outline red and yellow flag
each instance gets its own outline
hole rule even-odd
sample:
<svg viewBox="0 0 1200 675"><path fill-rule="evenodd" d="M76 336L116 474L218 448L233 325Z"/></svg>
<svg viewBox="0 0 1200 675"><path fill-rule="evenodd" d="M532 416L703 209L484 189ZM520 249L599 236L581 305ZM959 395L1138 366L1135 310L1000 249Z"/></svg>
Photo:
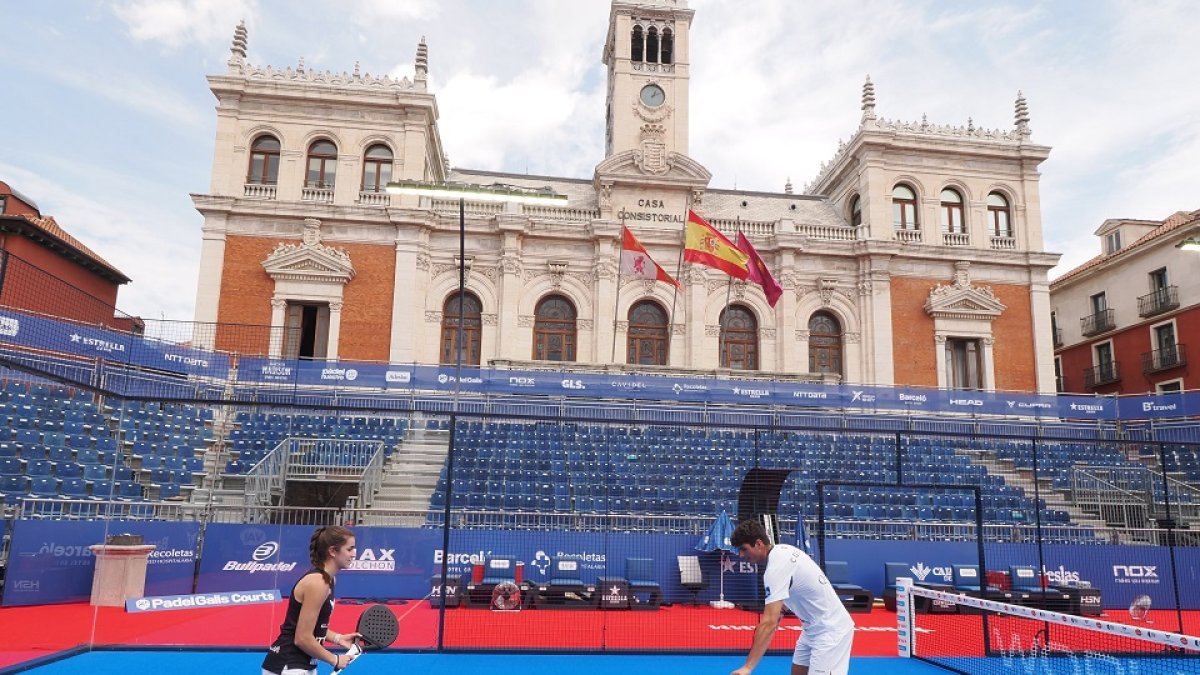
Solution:
<svg viewBox="0 0 1200 675"><path fill-rule="evenodd" d="M745 280L749 275L747 254L740 250L715 228L693 211L689 211L686 227L685 244L683 260L715 268L735 278Z"/></svg>

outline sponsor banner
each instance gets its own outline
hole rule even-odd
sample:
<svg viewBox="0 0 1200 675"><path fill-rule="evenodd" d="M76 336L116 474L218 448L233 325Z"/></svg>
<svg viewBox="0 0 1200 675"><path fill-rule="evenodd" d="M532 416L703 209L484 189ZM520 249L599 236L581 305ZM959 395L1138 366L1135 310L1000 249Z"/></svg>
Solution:
<svg viewBox="0 0 1200 675"><path fill-rule="evenodd" d="M1056 397L1056 403L1058 407L1058 417L1065 419L1080 419L1113 420L1117 419L1117 403L1115 398L1109 397L1105 398L1064 394Z"/></svg>
<svg viewBox="0 0 1200 675"><path fill-rule="evenodd" d="M451 392L457 387L459 391L470 393L483 393L487 391L485 379L485 371L475 368L464 367L460 369L450 366L414 366L413 371L413 381L411 389Z"/></svg>
<svg viewBox="0 0 1200 675"><path fill-rule="evenodd" d="M151 368L207 377L223 378L228 376L229 360L225 355L132 335L131 333L88 326L6 310L0 310L0 341L38 349L44 349L93 359L97 358Z"/></svg>
<svg viewBox="0 0 1200 675"><path fill-rule="evenodd" d="M242 591L147 597L126 600L126 611L130 613L184 609L222 607L240 605L273 603L281 600L280 590L272 589L268 590Z"/></svg>
<svg viewBox="0 0 1200 675"><path fill-rule="evenodd" d="M1177 393L1149 396L1128 396L1117 399L1118 418L1124 420L1193 416L1200 415L1200 408L1194 404L1200 403L1200 393L1190 391L1187 396Z"/></svg>
<svg viewBox="0 0 1200 675"><path fill-rule="evenodd" d="M149 555L145 590L158 596L191 592L199 527L197 523L184 523L129 521L85 521L17 520L14 525L4 588L4 606L13 606L86 601L90 599L95 562L89 546L103 542L106 533L142 534L145 544L157 546Z"/></svg>
<svg viewBox="0 0 1200 675"><path fill-rule="evenodd" d="M845 387L778 382L774 384L776 402L781 405L804 407L843 407L845 403Z"/></svg>

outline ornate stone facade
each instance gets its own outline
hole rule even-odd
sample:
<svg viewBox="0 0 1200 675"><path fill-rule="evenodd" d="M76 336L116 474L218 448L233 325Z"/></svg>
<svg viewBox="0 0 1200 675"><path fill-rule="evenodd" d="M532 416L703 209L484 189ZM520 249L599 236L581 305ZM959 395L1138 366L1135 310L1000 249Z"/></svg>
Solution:
<svg viewBox="0 0 1200 675"><path fill-rule="evenodd" d="M362 73L315 73L304 67L256 67L246 63L247 32L237 28L226 73L208 78L219 107L211 193L193 196L204 219L196 320L232 324L275 323L291 297L270 290L286 274L325 274L343 292L298 299L340 308L340 336L331 358L437 363L443 312L458 291L461 264L470 301L478 305L481 360L528 361L535 353L538 312L556 297L574 309L576 361L590 365L627 361L631 309L637 301L652 300L666 318L660 333L673 368L710 370L719 367L720 316L728 298L755 317L760 368L787 376L805 374L815 344L809 322L817 316L831 318L840 332L841 374L846 382L945 385L941 363L946 338L982 339L998 364L987 385L1002 389L1054 390L1045 276L1058 257L1043 251L1037 168L1050 149L1031 142L1029 104L1018 97L1012 130L887 121L876 114L875 84L865 83L860 125L804 192L743 192L712 188L710 171L688 155L690 28L694 12L684 1L624 0L613 3L603 55L610 79L605 151L588 180L448 169L435 119L435 95L426 89L430 54L422 42L412 77L381 78ZM459 201L359 191L367 149L380 145L393 154L392 179L547 188L568 198L565 207L465 202L466 257L459 261ZM680 265L679 237L690 208L731 237L743 228L786 291L772 308L759 287L696 264ZM618 277L621 225L633 230L650 254L681 286ZM337 145L337 183L320 192L303 184L308 147L322 138ZM947 244L938 225L938 192L948 185L963 193L965 232ZM674 45L651 62L631 54L630 31L650 25L673 30ZM916 230L893 228L893 188L901 182L917 192ZM1011 237L991 236L986 198L993 191L1008 198ZM247 180L252 162L278 162L275 180ZM254 149L263 137L279 141L277 156ZM380 319L388 326L385 347L373 342Z"/></svg>

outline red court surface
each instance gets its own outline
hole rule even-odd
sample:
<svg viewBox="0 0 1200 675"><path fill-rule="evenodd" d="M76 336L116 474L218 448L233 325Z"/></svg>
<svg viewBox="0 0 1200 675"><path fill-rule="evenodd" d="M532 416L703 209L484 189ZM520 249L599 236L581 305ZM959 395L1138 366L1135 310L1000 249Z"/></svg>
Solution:
<svg viewBox="0 0 1200 675"><path fill-rule="evenodd" d="M731 651L748 649L758 616L748 611L676 605L652 611L619 611L531 609L508 613L479 609L454 608L446 611L445 647L470 649L579 650L671 650L692 653L714 650ZM94 608L84 603L0 609L0 669L82 645L265 648L275 637L287 603L180 610L128 614L121 608ZM954 655L968 656L981 652L979 616L922 616L917 619L918 628L929 630L927 644L935 643ZM852 614L857 627L853 656L896 656L896 614L876 607L871 614ZM435 649L439 618L438 609L422 602L390 606L400 619L401 633L394 647L402 649ZM338 632L351 631L365 606L341 602L334 613L331 627ZM799 620L786 617L771 646L790 651L800 632ZM1174 612L1152 612L1152 627L1168 631L1175 627ZM1200 627L1200 611L1185 614L1185 632L1194 634ZM1102 618L1112 621L1129 621L1126 612L1110 611Z"/></svg>

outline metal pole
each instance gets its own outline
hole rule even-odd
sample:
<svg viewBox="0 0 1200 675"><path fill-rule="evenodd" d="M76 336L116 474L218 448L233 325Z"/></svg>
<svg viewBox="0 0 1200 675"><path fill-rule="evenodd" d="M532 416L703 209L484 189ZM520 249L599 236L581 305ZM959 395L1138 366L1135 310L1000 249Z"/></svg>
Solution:
<svg viewBox="0 0 1200 675"><path fill-rule="evenodd" d="M441 604L439 609L437 647L440 652L444 647L445 620L450 540L450 524L451 504L453 496L453 467L455 454L456 432L465 332L465 313L464 308L466 275L465 266L465 198L459 197L459 282L457 302L458 315L455 366L455 376L450 423L450 433L447 462L446 481L446 497L443 512L443 526L442 559L440 585Z"/></svg>

